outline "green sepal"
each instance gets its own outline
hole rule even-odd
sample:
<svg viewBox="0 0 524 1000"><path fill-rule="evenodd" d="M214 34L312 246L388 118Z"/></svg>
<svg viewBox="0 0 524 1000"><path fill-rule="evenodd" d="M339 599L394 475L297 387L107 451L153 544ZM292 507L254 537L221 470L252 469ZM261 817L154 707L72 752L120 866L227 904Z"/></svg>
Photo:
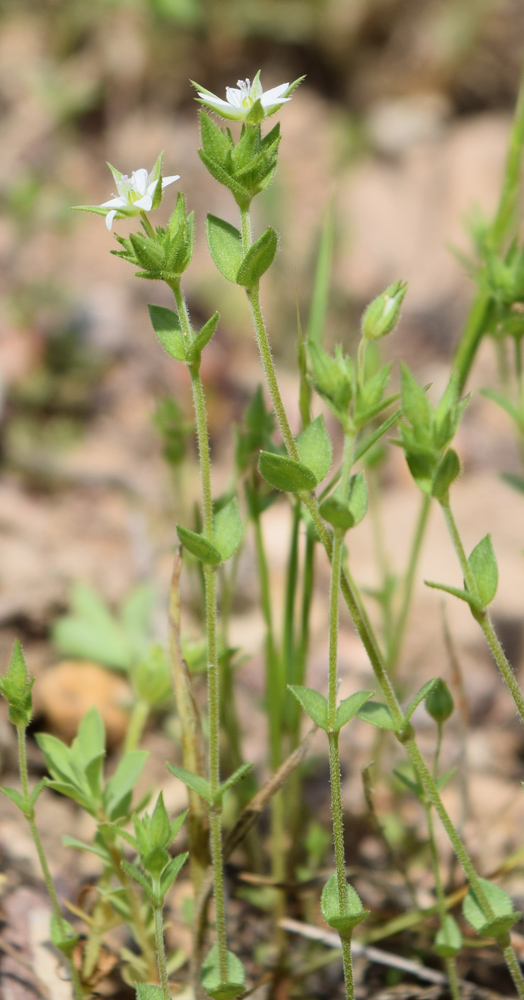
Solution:
<svg viewBox="0 0 524 1000"><path fill-rule="evenodd" d="M480 613L483 609L482 602L474 595L468 591L458 588L425 580L425 585L433 589L437 589L450 594L468 603L474 612Z"/></svg>
<svg viewBox="0 0 524 1000"><path fill-rule="evenodd" d="M424 684L409 703L404 714L404 722L407 723L420 703L429 696L438 683L438 678L433 678Z"/></svg>
<svg viewBox="0 0 524 1000"><path fill-rule="evenodd" d="M210 565L218 565L222 560L222 556L217 547L202 536L202 535L185 528L177 524L177 533L180 541L187 550L198 559L204 563Z"/></svg>
<svg viewBox="0 0 524 1000"><path fill-rule="evenodd" d="M356 890L348 883L346 883L347 901L347 913L341 912L340 907L337 876L333 874L323 888L321 899L321 909L323 917L327 924L335 929L343 936L350 936L354 928L370 915L370 911L364 908Z"/></svg>
<svg viewBox="0 0 524 1000"><path fill-rule="evenodd" d="M199 114L200 122L200 132L203 149L206 155L219 162L225 162L230 154L232 149L232 144L229 139L227 133L215 123L205 111L201 109Z"/></svg>
<svg viewBox="0 0 524 1000"><path fill-rule="evenodd" d="M299 435L296 440L296 444L301 463L311 470L315 476L317 485L325 478L331 465L332 457L332 445L325 426L324 418L321 414L311 422Z"/></svg>
<svg viewBox="0 0 524 1000"><path fill-rule="evenodd" d="M202 776L189 771L184 768L177 765L167 764L168 770L188 787L202 798L210 805L212 801L209 781Z"/></svg>
<svg viewBox="0 0 524 1000"><path fill-rule="evenodd" d="M434 951L443 958L450 958L454 957L461 951L463 943L462 935L457 923L451 914L446 914L443 920L443 922L436 935L434 943Z"/></svg>
<svg viewBox="0 0 524 1000"><path fill-rule="evenodd" d="M211 340L214 334L219 321L219 313L215 312L211 318L206 322L190 345L188 345L186 352L186 360L188 364L192 364L199 363L201 354L203 350Z"/></svg>
<svg viewBox="0 0 524 1000"><path fill-rule="evenodd" d="M50 920L50 935L53 945L58 949L65 954L70 955L73 951L80 938L80 934L77 934L71 924L62 917L59 921L55 914L52 914Z"/></svg>
<svg viewBox="0 0 524 1000"><path fill-rule="evenodd" d="M468 922L481 936L500 938L506 936L509 931L518 921L522 915L520 911L514 911L511 897L503 888L485 879L479 879L495 918L487 918L477 897L471 885L463 903L463 915Z"/></svg>
<svg viewBox="0 0 524 1000"><path fill-rule="evenodd" d="M236 283L244 287L250 288L257 284L262 276L272 264L275 256L278 244L278 235L274 229L269 227L252 245L247 252L237 272Z"/></svg>
<svg viewBox="0 0 524 1000"><path fill-rule="evenodd" d="M227 504L218 511L214 518L214 527L213 546L217 549L220 554L220 561L226 561L232 556L239 546L242 540L243 532L242 522L239 511L237 499L234 496Z"/></svg>
<svg viewBox="0 0 524 1000"><path fill-rule="evenodd" d="M215 804L220 804L226 792L230 790L236 784L241 780L253 769L253 763L245 763L235 770L224 783L220 786L219 790L214 799Z"/></svg>
<svg viewBox="0 0 524 1000"><path fill-rule="evenodd" d="M243 259L241 233L233 226L219 218L209 214L206 223L207 240L211 256L218 269L227 280L236 283L239 270Z"/></svg>
<svg viewBox="0 0 524 1000"><path fill-rule="evenodd" d="M358 715L363 706L373 695L373 691L363 691L354 694L343 700L337 709L336 718L335 731L338 731L355 716Z"/></svg>
<svg viewBox="0 0 524 1000"><path fill-rule="evenodd" d="M432 421L432 410L425 391L418 383L406 365L401 362L401 382L402 388L401 393L403 413L414 427L430 428Z"/></svg>
<svg viewBox="0 0 524 1000"><path fill-rule="evenodd" d="M432 495L438 499L444 499L447 495L451 484L460 474L461 469L459 459L456 453L453 449L448 449L439 464L435 473L431 491Z"/></svg>
<svg viewBox="0 0 524 1000"><path fill-rule="evenodd" d="M435 684L426 697L425 702L425 708L428 713L438 724L442 725L451 715L454 709L454 704L452 696L445 682L441 678L437 678Z"/></svg>
<svg viewBox="0 0 524 1000"><path fill-rule="evenodd" d="M261 451L258 466L261 476L274 488L287 492L299 492L303 490L311 490L318 484L315 475L308 467L301 463L282 455L275 454L271 452Z"/></svg>
<svg viewBox="0 0 524 1000"><path fill-rule="evenodd" d="M232 1000L245 991L245 974L241 961L231 952L227 951L227 980L223 983L220 973L220 969L218 945L214 945L203 963L201 974L201 984L207 995L215 1000Z"/></svg>
<svg viewBox="0 0 524 1000"><path fill-rule="evenodd" d="M468 559L468 564L473 576L481 602L485 606L489 605L496 595L498 583L498 570L496 558L489 533L475 546Z"/></svg>
<svg viewBox="0 0 524 1000"><path fill-rule="evenodd" d="M373 701L367 701L357 713L359 718L370 723L379 728L397 731L398 729L391 712L386 704Z"/></svg>
<svg viewBox="0 0 524 1000"><path fill-rule="evenodd" d="M326 698L320 693L310 688L300 685L288 685L289 689L293 694L304 710L314 723L325 731L328 732L328 703Z"/></svg>
<svg viewBox="0 0 524 1000"><path fill-rule="evenodd" d="M167 308L154 305L149 305L148 307L152 325L161 344L170 356L179 361L186 362L186 339L182 331L179 318L173 311Z"/></svg>

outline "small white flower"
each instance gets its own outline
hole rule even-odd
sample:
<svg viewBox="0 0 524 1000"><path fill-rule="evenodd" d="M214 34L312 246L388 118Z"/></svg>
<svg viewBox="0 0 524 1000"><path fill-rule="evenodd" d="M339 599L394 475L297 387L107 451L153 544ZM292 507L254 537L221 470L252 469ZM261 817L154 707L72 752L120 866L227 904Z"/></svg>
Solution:
<svg viewBox="0 0 524 1000"><path fill-rule="evenodd" d="M260 82L260 71L258 71L252 83L249 79L237 81L237 88L226 88L226 100L223 100L192 81L193 85L197 89L199 102L207 106L225 119L243 121L253 124L275 113L286 103L291 99L290 95L295 88L304 78L300 78L291 84L285 83L265 92Z"/></svg>
<svg viewBox="0 0 524 1000"><path fill-rule="evenodd" d="M118 194L99 206L102 209L108 209L106 216L106 226L110 232L115 218L131 217L143 212L147 212L159 204L164 188L178 180L180 175L174 175L161 179L162 155L161 153L153 169L150 173L144 167L135 171L129 176L121 173L109 163L117 188Z"/></svg>

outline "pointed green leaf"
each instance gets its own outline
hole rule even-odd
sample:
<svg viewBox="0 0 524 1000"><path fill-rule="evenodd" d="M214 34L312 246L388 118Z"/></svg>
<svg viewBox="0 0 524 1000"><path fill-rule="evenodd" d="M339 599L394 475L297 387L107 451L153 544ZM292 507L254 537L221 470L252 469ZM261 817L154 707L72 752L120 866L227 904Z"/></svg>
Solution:
<svg viewBox="0 0 524 1000"><path fill-rule="evenodd" d="M435 938L434 945L435 952L442 957L449 958L456 956L461 950L463 942L462 935L458 926L452 915L446 914L442 924Z"/></svg>
<svg viewBox="0 0 524 1000"><path fill-rule="evenodd" d="M198 361L203 350L211 340L214 334L219 321L219 313L215 312L200 330L191 344L187 346L186 355L186 359L188 363L192 363Z"/></svg>
<svg viewBox="0 0 524 1000"><path fill-rule="evenodd" d="M135 865L124 860L121 862L121 866L124 871L140 885L150 900L154 902L154 894L151 883L141 870Z"/></svg>
<svg viewBox="0 0 524 1000"><path fill-rule="evenodd" d="M498 570L496 558L489 533L475 546L468 559L468 564L473 575L482 604L486 606L494 599L498 584Z"/></svg>
<svg viewBox="0 0 524 1000"><path fill-rule="evenodd" d="M136 995L137 1000L165 1000L164 993L160 986L152 985L141 983L135 983Z"/></svg>
<svg viewBox="0 0 524 1000"><path fill-rule="evenodd" d="M372 724L376 727L396 731L397 727L390 711L387 705L373 701L368 701L357 713L359 718Z"/></svg>
<svg viewBox="0 0 524 1000"><path fill-rule="evenodd" d="M328 730L328 703L326 698L320 693L307 687L299 685L289 685L290 690L308 715L315 724L327 732Z"/></svg>
<svg viewBox="0 0 524 1000"><path fill-rule="evenodd" d="M307 426L297 438L296 443L301 463L309 468L313 472L317 485L325 478L330 467L332 459L332 445L324 423L324 418L320 415Z"/></svg>
<svg viewBox="0 0 524 1000"><path fill-rule="evenodd" d="M317 482L315 475L308 467L287 457L262 450L259 459L259 471L263 478L273 487L280 490L290 492L298 492L302 490L311 490L316 486Z"/></svg>
<svg viewBox="0 0 524 1000"><path fill-rule="evenodd" d="M392 771L401 782L403 784L422 802L424 801L424 791L418 779L414 780L410 778L402 771L395 769Z"/></svg>
<svg viewBox="0 0 524 1000"><path fill-rule="evenodd" d="M28 809L24 796L18 791L9 787L6 786L0 787L0 791L10 799L24 815L27 815Z"/></svg>
<svg viewBox="0 0 524 1000"><path fill-rule="evenodd" d="M105 810L109 819L114 821L128 813L127 805L137 781L143 769L146 760L149 755L148 751L137 750L126 753L121 759L113 776L107 781L103 796Z"/></svg>
<svg viewBox="0 0 524 1000"><path fill-rule="evenodd" d="M346 906L342 908L340 904L337 876L333 874L323 888L321 900L321 908L324 919L328 925L334 928L343 936L349 936L355 927L369 916L370 911L363 908L361 900L356 891L350 884L346 882Z"/></svg>
<svg viewBox="0 0 524 1000"><path fill-rule="evenodd" d="M486 915L471 885L463 903L463 913L465 918L476 931L483 936L503 937L520 918L522 914L513 910L513 904L510 896L503 888L485 879L480 879L481 884L494 915L493 918Z"/></svg>
<svg viewBox="0 0 524 1000"><path fill-rule="evenodd" d="M481 394L494 402L506 412L515 422L519 428L522 428L524 421L524 413L521 412L518 407L503 395L492 389L486 388L480 390Z"/></svg>
<svg viewBox="0 0 524 1000"><path fill-rule="evenodd" d="M407 723L420 703L430 694L438 683L439 678L433 678L424 684L410 702L407 707L404 714L404 721Z"/></svg>
<svg viewBox="0 0 524 1000"><path fill-rule="evenodd" d="M218 511L214 518L214 545L219 552L222 561L226 561L232 556L239 546L242 540L243 530L242 523L236 498L234 496L229 503Z"/></svg>
<svg viewBox="0 0 524 1000"><path fill-rule="evenodd" d="M62 917L59 920L56 915L52 914L50 920L50 935L53 945L65 954L71 954L80 939L80 935L75 932L73 927L67 920Z"/></svg>
<svg viewBox="0 0 524 1000"><path fill-rule="evenodd" d="M432 420L432 409L424 390L417 382L406 365L402 362L401 367L401 377L402 391L401 395L403 412L406 417L414 427L420 426L430 428Z"/></svg>
<svg viewBox="0 0 524 1000"><path fill-rule="evenodd" d="M151 321L154 329L160 342L169 355L178 360L184 362L186 359L186 347L185 338L181 328L179 317L171 310L167 308L153 305L148 306Z"/></svg>
<svg viewBox="0 0 524 1000"><path fill-rule="evenodd" d="M241 961L231 952L227 951L227 981L223 982L220 973L218 946L214 945L203 963L201 974L201 984L207 995L216 1000L233 1000L245 990L245 974Z"/></svg>
<svg viewBox="0 0 524 1000"><path fill-rule="evenodd" d="M354 694L343 700L337 709L336 718L336 730L339 730L358 713L362 707L373 695L373 691L363 691Z"/></svg>
<svg viewBox="0 0 524 1000"><path fill-rule="evenodd" d="M205 153L219 163L224 162L231 151L231 146L226 134L210 117L202 108L199 115L200 121L200 130L202 145ZM197 88L202 92L202 88Z"/></svg>
<svg viewBox="0 0 524 1000"><path fill-rule="evenodd" d="M454 767L448 771L437 779L435 783L438 791L445 787L448 781L453 777L458 768Z"/></svg>
<svg viewBox="0 0 524 1000"><path fill-rule="evenodd" d="M62 842L64 846L80 850L87 853L91 853L99 857L107 864L111 862L111 857L110 853L97 843L88 844L68 835L63 835Z"/></svg>
<svg viewBox="0 0 524 1000"><path fill-rule="evenodd" d="M77 734L71 747L71 753L72 759L77 766L86 764L91 760L105 755L105 729L103 721L97 709L94 705L81 720Z"/></svg>
<svg viewBox="0 0 524 1000"><path fill-rule="evenodd" d="M217 802L221 802L224 794L247 775L253 768L253 763L245 763L238 768L220 787L216 800Z"/></svg>
<svg viewBox="0 0 524 1000"><path fill-rule="evenodd" d="M356 527L363 519L367 511L368 503L368 494L366 481L363 472L360 472L355 475L351 476L350 482L348 506L353 518L353 522Z"/></svg>
<svg viewBox="0 0 524 1000"><path fill-rule="evenodd" d="M218 269L229 281L236 283L238 272L243 260L241 234L234 226L212 215L208 215L206 228L208 245L213 260Z"/></svg>
<svg viewBox="0 0 524 1000"><path fill-rule="evenodd" d="M252 193L232 176L230 172L222 166L215 160L207 155L203 150L199 150L198 154L201 160L204 164L212 177L229 189L232 193L239 206L247 208L252 200Z"/></svg>
<svg viewBox="0 0 524 1000"><path fill-rule="evenodd" d="M189 856L188 852L184 852L171 860L162 873L160 888L160 894L163 898L175 880L186 862Z"/></svg>
<svg viewBox="0 0 524 1000"><path fill-rule="evenodd" d="M256 284L271 265L275 256L278 244L278 235L275 230L270 227L263 233L249 249L238 270L236 281L239 285L249 288Z"/></svg>
<svg viewBox="0 0 524 1000"><path fill-rule="evenodd" d="M458 588L425 580L425 585L433 589L437 589L450 594L468 603L474 611L482 612L483 606L481 601L469 592Z"/></svg>
<svg viewBox="0 0 524 1000"><path fill-rule="evenodd" d="M391 429L398 420L401 414L401 410L397 410L375 431L371 434L363 438L356 449L354 459L355 463L363 457L369 449L373 447L381 437Z"/></svg>
<svg viewBox="0 0 524 1000"><path fill-rule="evenodd" d="M208 803L211 804L211 795L209 782L202 776L189 771L182 767L175 765L167 764L167 768L171 773L185 784L189 788L195 792Z"/></svg>
<svg viewBox="0 0 524 1000"><path fill-rule="evenodd" d="M50 734L44 733L37 733L35 737L37 743L44 755L47 767L52 776L75 784L78 780L78 776L72 765L71 758L71 751L63 742Z"/></svg>
<svg viewBox="0 0 524 1000"><path fill-rule="evenodd" d="M217 547L206 539L201 535L179 525L177 525L177 533L180 541L188 551L198 559L207 564L214 565L218 565L222 560L222 556Z"/></svg>

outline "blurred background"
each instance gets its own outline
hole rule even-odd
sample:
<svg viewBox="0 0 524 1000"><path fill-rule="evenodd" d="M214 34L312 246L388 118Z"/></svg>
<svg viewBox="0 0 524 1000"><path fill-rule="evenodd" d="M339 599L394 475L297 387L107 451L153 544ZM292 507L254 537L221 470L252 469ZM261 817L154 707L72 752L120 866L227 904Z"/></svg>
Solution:
<svg viewBox="0 0 524 1000"><path fill-rule="evenodd" d="M225 87L261 69L265 89L305 74L307 79L280 113L283 135L277 180L255 207L257 230L272 222L282 235L277 263L264 283L264 306L287 404L296 415L296 306L307 324L312 278L326 206L333 196L337 208L334 265L326 336L329 342L355 343L361 310L369 299L398 277L410 282L400 331L386 347L393 361L403 356L422 379L441 388L474 291L451 247L469 248L463 222L476 206L490 214L496 204L524 49L524 6L517 0L89 0L0 0L0 475L0 653L4 663L15 633L25 641L33 673L58 659L47 637L54 621L67 607L72 582L85 581L113 606L143 580L158 588L158 635L165 635L165 597L171 567L175 521L187 518L199 489L194 466L176 464L185 447L194 455L186 373L160 351L149 326L146 302L170 305L166 290L134 279L131 267L108 253L117 246L101 218L73 213L70 206L105 202L115 187L105 161L125 172L152 164L163 148L165 174L180 173L180 183L168 189L157 219L167 216L179 188L196 212L198 245L184 284L195 323L219 309L222 323L204 358L217 494L230 482L233 447L231 431L261 377L244 297L218 274L208 256L203 229L207 210L235 222L235 206L227 192L210 179L198 157L197 107L189 78L222 96ZM521 517L521 499L498 481L495 472L519 467L509 421L480 396L470 406L459 443L466 473L456 491L468 545L492 529L502 569L499 612L509 627L520 621L521 559L511 528ZM418 501L396 452L385 465L387 545L394 563L402 565L408 529ZM256 609L256 585L246 569L234 633L237 644L256 654L263 634ZM418 599L425 626L412 641L411 656L443 651L433 600L420 584ZM421 576L457 572L435 515ZM288 524L285 504L276 505L267 539L279 576ZM374 582L369 528L355 531L356 576L364 583ZM488 343L481 352L473 385L488 384L493 375L493 350ZM453 607L467 649L476 627L461 608ZM352 661L366 661L348 628ZM322 652L325 632L322 610L317 617ZM130 226L119 222L114 229L125 236Z"/></svg>

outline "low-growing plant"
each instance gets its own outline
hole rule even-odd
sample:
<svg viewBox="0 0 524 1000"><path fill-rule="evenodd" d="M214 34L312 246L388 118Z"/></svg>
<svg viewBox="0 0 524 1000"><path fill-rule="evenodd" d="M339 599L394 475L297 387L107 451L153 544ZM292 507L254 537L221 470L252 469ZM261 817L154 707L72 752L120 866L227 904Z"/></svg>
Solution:
<svg viewBox="0 0 524 1000"><path fill-rule="evenodd" d="M139 219L141 229L117 238L116 255L137 269L137 277L166 284L173 294L174 308L150 304L150 321L161 346L174 361L187 367L191 383L201 482L201 508L191 525L176 525L185 564L197 565L202 588L207 684L207 725L203 727L181 641L180 556L175 561L169 608L170 646L167 654L152 645L148 630L151 592L136 589L115 617L85 586L74 589L71 613L56 623L53 639L64 653L93 658L130 676L136 698L124 751L111 778L104 777L104 728L96 709L87 713L70 748L49 733L36 735L49 775L29 790L25 736L31 717L31 683L19 644L0 686L18 733L21 789L2 789L26 818L36 845L53 912L51 938L67 963L75 1000L92 995L93 976L106 932L125 922L135 946L121 948L122 972L141 1000L170 1000L170 975L185 956L165 953L164 899L189 854L194 900L189 982L192 994L227 1000L250 992L237 942L229 934L224 862L241 841L255 866L261 847L255 819L270 804L271 895L258 901L274 910L275 933L270 960L273 984L294 972L285 937L286 883L309 878L322 861L327 841L319 825L301 838L304 822L301 763L315 728L326 733L331 789L333 864L319 901L324 921L339 934L346 996L354 999L352 936L371 913L347 877L339 741L341 730L357 717L398 741L409 767L395 773L425 810L436 903L427 913L416 909L393 922L397 930L436 915L433 950L442 959L454 1000L462 995L457 961L464 945L460 916L449 912L457 901L445 889L435 830L436 813L464 874L463 921L501 950L519 997L524 1000L524 979L510 933L520 916L505 888L480 875L440 793L454 773L441 774L439 764L444 727L455 705L443 678L432 679L400 701L393 679L401 655L430 505L434 499L441 509L459 564L464 584L427 583L466 603L477 622L524 722L524 698L492 623L489 610L498 586L497 562L489 534L467 556L452 508L453 487L462 469L453 443L469 398L461 395L481 339L486 335L514 344L516 399L507 388L486 394L510 413L521 441L524 426L521 353L524 250L518 240L518 191L524 134L524 88L519 97L500 205L493 222L475 226L478 291L443 394L437 403L402 362L399 391L388 389L393 367L380 361L381 341L395 332L408 286L398 280L372 301L363 314L357 350L327 349L323 336L333 236L333 210L329 210L321 241L307 332L297 331L300 427L295 434L284 405L260 301L260 282L276 258L279 238L273 227L254 237L250 204L271 184L278 162L280 125L266 129L266 120L290 101L301 79L264 92L258 72L253 81L240 81L223 100L195 83L200 104L201 162L215 180L229 190L239 211L239 228L211 213L206 220L207 247L220 274L247 296L271 411L259 386L235 432L234 468L228 492L213 498L206 400L200 358L220 325L217 311L197 331L184 298L183 277L193 257L194 219L181 192L165 227L150 220L175 176L162 179L162 154L151 172L141 168L128 176L111 167L118 193L101 206L80 206L105 217L108 231L121 220ZM373 593L383 612L382 633L373 627L351 567L351 532L368 513L369 493L380 487L374 471L382 448L401 447L422 500L404 572L398 581L384 564L382 586ZM241 723L235 697L235 654L228 632L239 557L247 532L253 533L265 636L264 659L270 781L260 790L243 755ZM95 854L102 865L91 912L74 911L89 929L81 957L78 933L63 917L36 826L35 805L45 786L73 800L93 818L96 830L91 844L65 837L65 845ZM166 700L171 676L180 724L182 765L168 764L168 771L188 788L187 853L169 853L187 814L170 821L161 794L151 812L145 799L133 806L133 793L148 754L139 748L148 713ZM264 513L284 493L292 510L282 630L277 629L264 533ZM330 581L326 623L330 648L323 691L307 686L310 615L318 547L330 560ZM375 674L376 690L356 691L339 701L339 614L341 593ZM179 464L188 430L180 409L163 401L156 414L168 461ZM415 712L422 704L438 729L433 764L428 765L416 739ZM237 821L224 839L224 798L230 790ZM237 134L215 122L209 112L237 124ZM301 710L314 728L302 741ZM313 414L315 399L321 400L331 418ZM343 446L333 471L334 439ZM213 895L214 919L207 912Z"/></svg>

